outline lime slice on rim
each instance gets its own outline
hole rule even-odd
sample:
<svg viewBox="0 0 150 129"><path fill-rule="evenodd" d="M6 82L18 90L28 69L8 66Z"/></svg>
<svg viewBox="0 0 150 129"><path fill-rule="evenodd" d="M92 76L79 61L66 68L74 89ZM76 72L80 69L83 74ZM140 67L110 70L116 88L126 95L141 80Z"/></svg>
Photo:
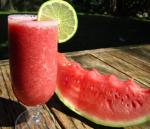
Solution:
<svg viewBox="0 0 150 129"><path fill-rule="evenodd" d="M71 38L73 37L76 32L78 25L78 21L76 12L72 6L67 2L62 0L50 0L42 4L38 12L38 21L45 21L53 19L57 20L59 23L59 43L61 43L65 42Z"/></svg>

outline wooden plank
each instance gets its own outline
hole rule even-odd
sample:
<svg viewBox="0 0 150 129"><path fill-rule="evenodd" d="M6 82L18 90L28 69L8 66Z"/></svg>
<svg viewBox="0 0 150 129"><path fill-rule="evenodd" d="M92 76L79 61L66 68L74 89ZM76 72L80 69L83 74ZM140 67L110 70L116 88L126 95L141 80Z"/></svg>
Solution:
<svg viewBox="0 0 150 129"><path fill-rule="evenodd" d="M150 129L150 122L145 123L143 124L130 127L126 127L125 129Z"/></svg>
<svg viewBox="0 0 150 129"><path fill-rule="evenodd" d="M54 115L48 107L48 106L44 104L43 107L43 109L46 111L44 112L46 116L46 120L45 120L47 124L53 123L54 125L54 127L52 128L57 129L62 129ZM54 119L54 122L51 120Z"/></svg>
<svg viewBox="0 0 150 129"><path fill-rule="evenodd" d="M97 53L92 55L98 58L98 59L103 61L107 63L116 69L129 76L139 82L143 84L148 87L150 87L149 72L144 71L134 66L133 65L126 62L111 55L107 53Z"/></svg>
<svg viewBox="0 0 150 129"><path fill-rule="evenodd" d="M140 45L138 47L137 44L135 48L142 49L146 50L150 52L150 43L146 44Z"/></svg>
<svg viewBox="0 0 150 129"><path fill-rule="evenodd" d="M8 65L9 64L8 60L0 60L0 66L3 65Z"/></svg>
<svg viewBox="0 0 150 129"><path fill-rule="evenodd" d="M11 117L13 122L13 126L14 125L16 118L17 120L18 115L24 111L25 111L26 107L22 106L24 105L19 104L16 98L13 93L11 85L10 77L9 66L7 65L3 65L2 67L1 65L1 69L3 74L5 85L5 89L7 90L8 98L9 96L9 101L13 102L6 108L11 108L12 112L12 116ZM20 127L21 129L21 126Z"/></svg>
<svg viewBox="0 0 150 129"><path fill-rule="evenodd" d="M102 48L87 50L78 51L68 52L64 53L69 56L78 56L86 54L95 53L102 52L106 52L120 50L124 49L125 50L140 49L148 49L149 50L150 49L150 45L148 44L145 44L141 45L133 45L117 47L106 48Z"/></svg>
<svg viewBox="0 0 150 129"><path fill-rule="evenodd" d="M13 113L13 118L14 124L16 119L17 119L18 115L19 115L26 110L26 107L19 103L15 96L14 97L13 91L11 85L10 74L9 65L5 65L1 66L1 68L3 73L5 84L6 89L9 97L9 101L10 100L13 102L15 102L10 105L11 106L14 114ZM22 125L19 125L19 128L23 128ZM24 121L27 121L25 118ZM27 126L28 127L29 127L28 123Z"/></svg>
<svg viewBox="0 0 150 129"><path fill-rule="evenodd" d="M57 118L59 122L63 129L112 129L109 127L101 126L93 123L82 117L70 110L60 102L56 96L55 94L54 96L47 104L49 108L50 106L53 112Z"/></svg>
<svg viewBox="0 0 150 129"><path fill-rule="evenodd" d="M54 108L52 109L60 123L63 128L68 129L78 129L71 119L70 117L63 113L58 110L57 110Z"/></svg>
<svg viewBox="0 0 150 129"><path fill-rule="evenodd" d="M9 74L11 73L7 73L10 71L8 71L8 67L4 66L1 66L2 73L4 78L5 86L5 87L7 91L7 93L9 97L9 99L11 99L15 101L17 101L16 97L14 96L13 91L11 86L11 82Z"/></svg>
<svg viewBox="0 0 150 129"><path fill-rule="evenodd" d="M0 75L1 80L0 81L1 81L0 86L2 90L3 94L2 92L1 99L1 107L0 105L1 109L1 113L3 114L0 115L0 119L2 126L9 126L7 127L12 126L14 125L15 117L17 115L14 115L14 111L12 107L13 103L15 103L14 101L10 100L10 98L7 88L6 90L6 86L5 77L4 68L0 68L0 73L1 77Z"/></svg>
<svg viewBox="0 0 150 129"><path fill-rule="evenodd" d="M144 62L146 62L150 63L150 50L149 52L150 45L148 46L146 47L148 48L123 48L121 49L122 51L130 54L131 55L132 55L141 60Z"/></svg>
<svg viewBox="0 0 150 129"><path fill-rule="evenodd" d="M114 74L120 78L121 79L126 79L130 78L130 77L120 71L119 71L116 69L115 69L110 65L106 63L105 63L97 58L93 57L92 55L86 54L85 55L77 56L73 56L72 59L78 62L82 65L82 67L89 69L93 69L94 68L96 69L103 74ZM105 128L101 126L99 126L97 125L97 129L100 129ZM108 128L110 127L105 127L107 129Z"/></svg>
<svg viewBox="0 0 150 129"><path fill-rule="evenodd" d="M77 56L72 57L72 59L80 63L82 66L83 67L87 69L96 69L102 74L113 74L117 76L118 78L123 79L128 79L131 77L129 76L128 76L120 71L119 71L116 69L115 69L110 65L106 63L101 60L100 60L96 57L93 56L89 54L85 54L87 55Z"/></svg>
<svg viewBox="0 0 150 129"><path fill-rule="evenodd" d="M128 63L134 65L134 66L139 68L145 71L150 72L150 63L143 61L141 59L129 54L130 53L124 52L122 50L119 50L115 51L111 51L108 53L118 58L123 60Z"/></svg>
<svg viewBox="0 0 150 129"><path fill-rule="evenodd" d="M2 99L4 102L5 103L0 102L0 107L1 111L0 120L1 125L3 126L7 125L6 129L10 128L9 127L9 125L11 129L14 125L14 123L18 115L24 111L26 107L23 107L23 105L19 104L12 91L10 80L10 75L9 66L7 65L1 65L0 68L0 89L1 87L0 91L2 91L1 96L2 97L4 98ZM50 118L52 118L49 116L53 116L51 112L48 109L47 111L45 106L43 106L43 111L46 117L45 122L45 123L49 124L52 123ZM56 123L54 128L53 126L54 129L61 129L60 125L58 123L55 118ZM20 128L22 128L21 125ZM4 123L5 122L7 123Z"/></svg>
<svg viewBox="0 0 150 129"><path fill-rule="evenodd" d="M94 68L98 69L99 70L103 72L101 73L106 73L110 74L108 73L116 74L116 75L121 77L122 78L126 78L130 77L129 78L131 77L127 75L129 74L124 74L124 72L119 71L116 69L114 69L114 66L112 67L113 66L108 63L108 65L106 61L106 65L103 61L104 60L98 60L100 59L96 57L88 54L86 55L78 56L74 56L73 59L78 62L84 67L89 69ZM140 126L137 126L127 127L124 129L150 129L150 124L148 123L144 124ZM109 57L108 60L110 59Z"/></svg>
<svg viewBox="0 0 150 129"><path fill-rule="evenodd" d="M0 95L2 98L9 99L9 97L7 91L5 87L5 83L3 74L1 68L0 69L0 86L1 94Z"/></svg>
<svg viewBox="0 0 150 129"><path fill-rule="evenodd" d="M61 103L56 96L55 94L52 99L47 103L47 106L50 108L57 118L58 121L62 128L67 129L91 129L90 127L88 128L84 128L86 127L84 123L80 122L79 120L72 116L74 115L71 114L75 114L75 116L77 116L76 114L72 112Z"/></svg>
<svg viewBox="0 0 150 129"><path fill-rule="evenodd" d="M134 74L135 72L131 70L137 70L140 74L135 74L135 79L141 83L145 82L145 86L146 85L150 83L146 80L142 79L139 77L142 76L142 78L146 76L147 76L148 79L149 72L146 70L149 70L149 55L148 53L150 49L149 48L148 46L140 46L136 47L124 48L123 49L127 49L126 50L122 52L122 50L122 48L114 48L105 49L89 50L78 52L67 53L68 56L77 61L81 63L82 66L88 69L96 68L97 69L103 74L114 74L121 79L126 79L131 78ZM76 114L71 111L58 101L58 99L53 101L53 99L48 102L47 106L43 105L44 112L46 112L47 117L46 122L50 124L51 118L50 120L51 115L55 115L53 116L56 117L56 129L109 129L109 127L106 127L94 124ZM1 98L0 105L0 125L3 124L2 127L4 129L12 129L12 125L8 122L10 118L10 122L15 118L12 118L12 114L16 114L20 108L20 106L13 94L11 87L10 80L9 68L8 64L8 60L4 60L6 61L0 61L0 94ZM144 125L125 128L126 129L149 129L150 126L148 122L147 126L145 123ZM4 127L4 123L2 123L1 116L7 116L5 117L6 119L7 125L8 126ZM119 54L118 50L121 52L126 54L122 55L124 56L118 55ZM140 52L142 47L142 55L138 55L141 53L137 53L138 49ZM131 54L128 58L128 54L132 53ZM132 52L133 48L135 50ZM120 65L119 67L117 66ZM143 73L142 75L141 72Z"/></svg>

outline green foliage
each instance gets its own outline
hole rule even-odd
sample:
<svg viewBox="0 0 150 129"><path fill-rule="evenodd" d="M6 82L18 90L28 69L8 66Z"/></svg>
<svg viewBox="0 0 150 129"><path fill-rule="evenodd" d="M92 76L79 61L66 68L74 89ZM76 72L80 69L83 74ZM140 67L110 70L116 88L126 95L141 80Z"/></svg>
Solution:
<svg viewBox="0 0 150 129"><path fill-rule="evenodd" d="M65 0L67 1L73 5L77 11L78 12L88 13L97 14L101 14L117 16L136 16L142 18L149 18L150 12L150 0ZM0 11L37 11L42 3L48 0L0 0Z"/></svg>
<svg viewBox="0 0 150 129"><path fill-rule="evenodd" d="M45 1L47 0L0 0L1 4L1 6L0 10L3 11L37 11L37 10L41 4Z"/></svg>
<svg viewBox="0 0 150 129"><path fill-rule="evenodd" d="M150 0L74 0L73 2L75 6L76 9L81 12L94 13L103 14L107 14L117 16L137 16L142 18L143 17L149 17L150 13Z"/></svg>

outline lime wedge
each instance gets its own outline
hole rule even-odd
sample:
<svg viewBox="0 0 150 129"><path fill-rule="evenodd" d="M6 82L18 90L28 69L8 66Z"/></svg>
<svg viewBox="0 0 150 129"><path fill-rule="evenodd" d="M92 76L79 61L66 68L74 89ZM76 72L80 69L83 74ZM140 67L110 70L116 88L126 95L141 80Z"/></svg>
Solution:
<svg viewBox="0 0 150 129"><path fill-rule="evenodd" d="M59 23L59 43L63 43L67 41L71 38L73 37L77 30L78 26L78 21L76 12L72 6L67 2L62 0L50 0L42 4L38 12L38 21L45 21L53 19L58 21Z"/></svg>

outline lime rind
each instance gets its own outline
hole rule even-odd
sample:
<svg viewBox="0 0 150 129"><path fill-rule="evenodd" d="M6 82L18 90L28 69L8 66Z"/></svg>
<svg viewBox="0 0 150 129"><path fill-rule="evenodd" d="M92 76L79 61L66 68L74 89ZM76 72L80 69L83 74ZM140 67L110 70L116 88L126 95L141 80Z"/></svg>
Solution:
<svg viewBox="0 0 150 129"><path fill-rule="evenodd" d="M42 5L39 10L38 15L38 21L43 21L53 19L58 20L59 24L59 43L63 43L67 41L72 38L75 34L77 30L78 26L78 22L77 15L75 10L68 2L61 0L50 0L48 1L43 4Z"/></svg>

